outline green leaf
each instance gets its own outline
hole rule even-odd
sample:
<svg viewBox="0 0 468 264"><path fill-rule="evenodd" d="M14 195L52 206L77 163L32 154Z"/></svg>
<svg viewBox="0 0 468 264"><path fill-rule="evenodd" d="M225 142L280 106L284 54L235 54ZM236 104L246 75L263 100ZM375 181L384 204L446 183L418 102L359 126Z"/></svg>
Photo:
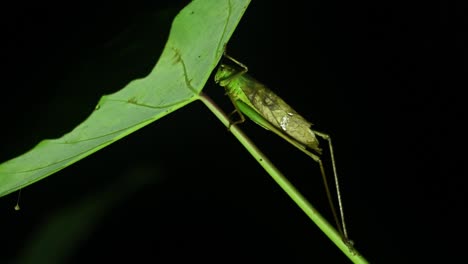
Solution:
<svg viewBox="0 0 468 264"><path fill-rule="evenodd" d="M72 131L57 139L42 141L31 150L24 154L0 165L0 197L5 195L35 182L56 172L143 127L180 108L199 98L199 94L222 55L224 47L233 32L250 1L248 0L224 1L198 0L192 2L177 15L173 22L167 43L155 67L147 77L130 82L125 88L116 93L102 97L92 114Z"/></svg>

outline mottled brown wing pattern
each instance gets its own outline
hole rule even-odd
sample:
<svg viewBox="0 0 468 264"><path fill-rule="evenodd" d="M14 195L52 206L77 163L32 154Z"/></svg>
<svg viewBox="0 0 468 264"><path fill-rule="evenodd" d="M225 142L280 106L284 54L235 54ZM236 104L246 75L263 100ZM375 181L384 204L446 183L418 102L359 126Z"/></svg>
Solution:
<svg viewBox="0 0 468 264"><path fill-rule="evenodd" d="M259 113L270 123L300 143L320 153L322 152L318 145L318 141L315 136L315 135L310 129L311 123L301 116L277 95L265 86L257 82L251 82L252 85L248 85L248 88L244 91L252 104Z"/></svg>

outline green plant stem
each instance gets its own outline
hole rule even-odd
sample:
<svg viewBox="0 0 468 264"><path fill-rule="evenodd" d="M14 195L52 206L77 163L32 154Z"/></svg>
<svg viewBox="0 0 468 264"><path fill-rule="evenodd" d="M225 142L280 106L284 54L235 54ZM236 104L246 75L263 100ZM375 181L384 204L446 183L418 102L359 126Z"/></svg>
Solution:
<svg viewBox="0 0 468 264"><path fill-rule="evenodd" d="M358 253L356 249L350 249L350 247L345 244L337 230L323 217L320 214L300 193L286 178L269 160L236 125L232 125L229 130L268 173L275 181L304 212L337 246L349 259L355 263L368 263L363 256ZM205 94L201 93L199 98L215 115L228 128L231 122L224 112Z"/></svg>

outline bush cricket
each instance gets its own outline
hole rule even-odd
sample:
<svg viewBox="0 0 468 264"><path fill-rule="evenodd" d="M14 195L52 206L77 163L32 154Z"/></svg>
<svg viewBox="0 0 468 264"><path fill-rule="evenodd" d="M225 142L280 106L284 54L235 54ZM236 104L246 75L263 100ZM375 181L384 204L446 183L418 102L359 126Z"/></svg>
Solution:
<svg viewBox="0 0 468 264"><path fill-rule="evenodd" d="M344 217L343 206L339 187L333 150L330 136L324 133L311 129L312 123L308 121L300 115L277 95L265 86L247 74L248 68L243 64L225 53L224 57L236 64L236 67L221 63L215 75L215 82L224 87L226 92L236 109L231 115L237 112L241 119L230 124L232 125L245 122L245 115L262 127L273 132L297 148L310 157L319 164L320 169L329 203L337 228L345 243L351 246L352 242L348 238ZM317 136L327 141L329 146L332 166L333 170L340 218L338 217L329 188L322 161L320 157L322 152Z"/></svg>

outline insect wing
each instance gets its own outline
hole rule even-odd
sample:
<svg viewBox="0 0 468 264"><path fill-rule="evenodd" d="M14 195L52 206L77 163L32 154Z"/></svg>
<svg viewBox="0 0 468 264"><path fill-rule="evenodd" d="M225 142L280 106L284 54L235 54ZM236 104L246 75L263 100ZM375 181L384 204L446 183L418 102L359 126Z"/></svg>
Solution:
<svg viewBox="0 0 468 264"><path fill-rule="evenodd" d="M284 132L292 138L304 145L320 153L321 151L314 133L310 129L311 123L301 116L277 95L266 87L258 82L251 80L249 84L241 87L251 103L255 108L266 120L279 129Z"/></svg>

